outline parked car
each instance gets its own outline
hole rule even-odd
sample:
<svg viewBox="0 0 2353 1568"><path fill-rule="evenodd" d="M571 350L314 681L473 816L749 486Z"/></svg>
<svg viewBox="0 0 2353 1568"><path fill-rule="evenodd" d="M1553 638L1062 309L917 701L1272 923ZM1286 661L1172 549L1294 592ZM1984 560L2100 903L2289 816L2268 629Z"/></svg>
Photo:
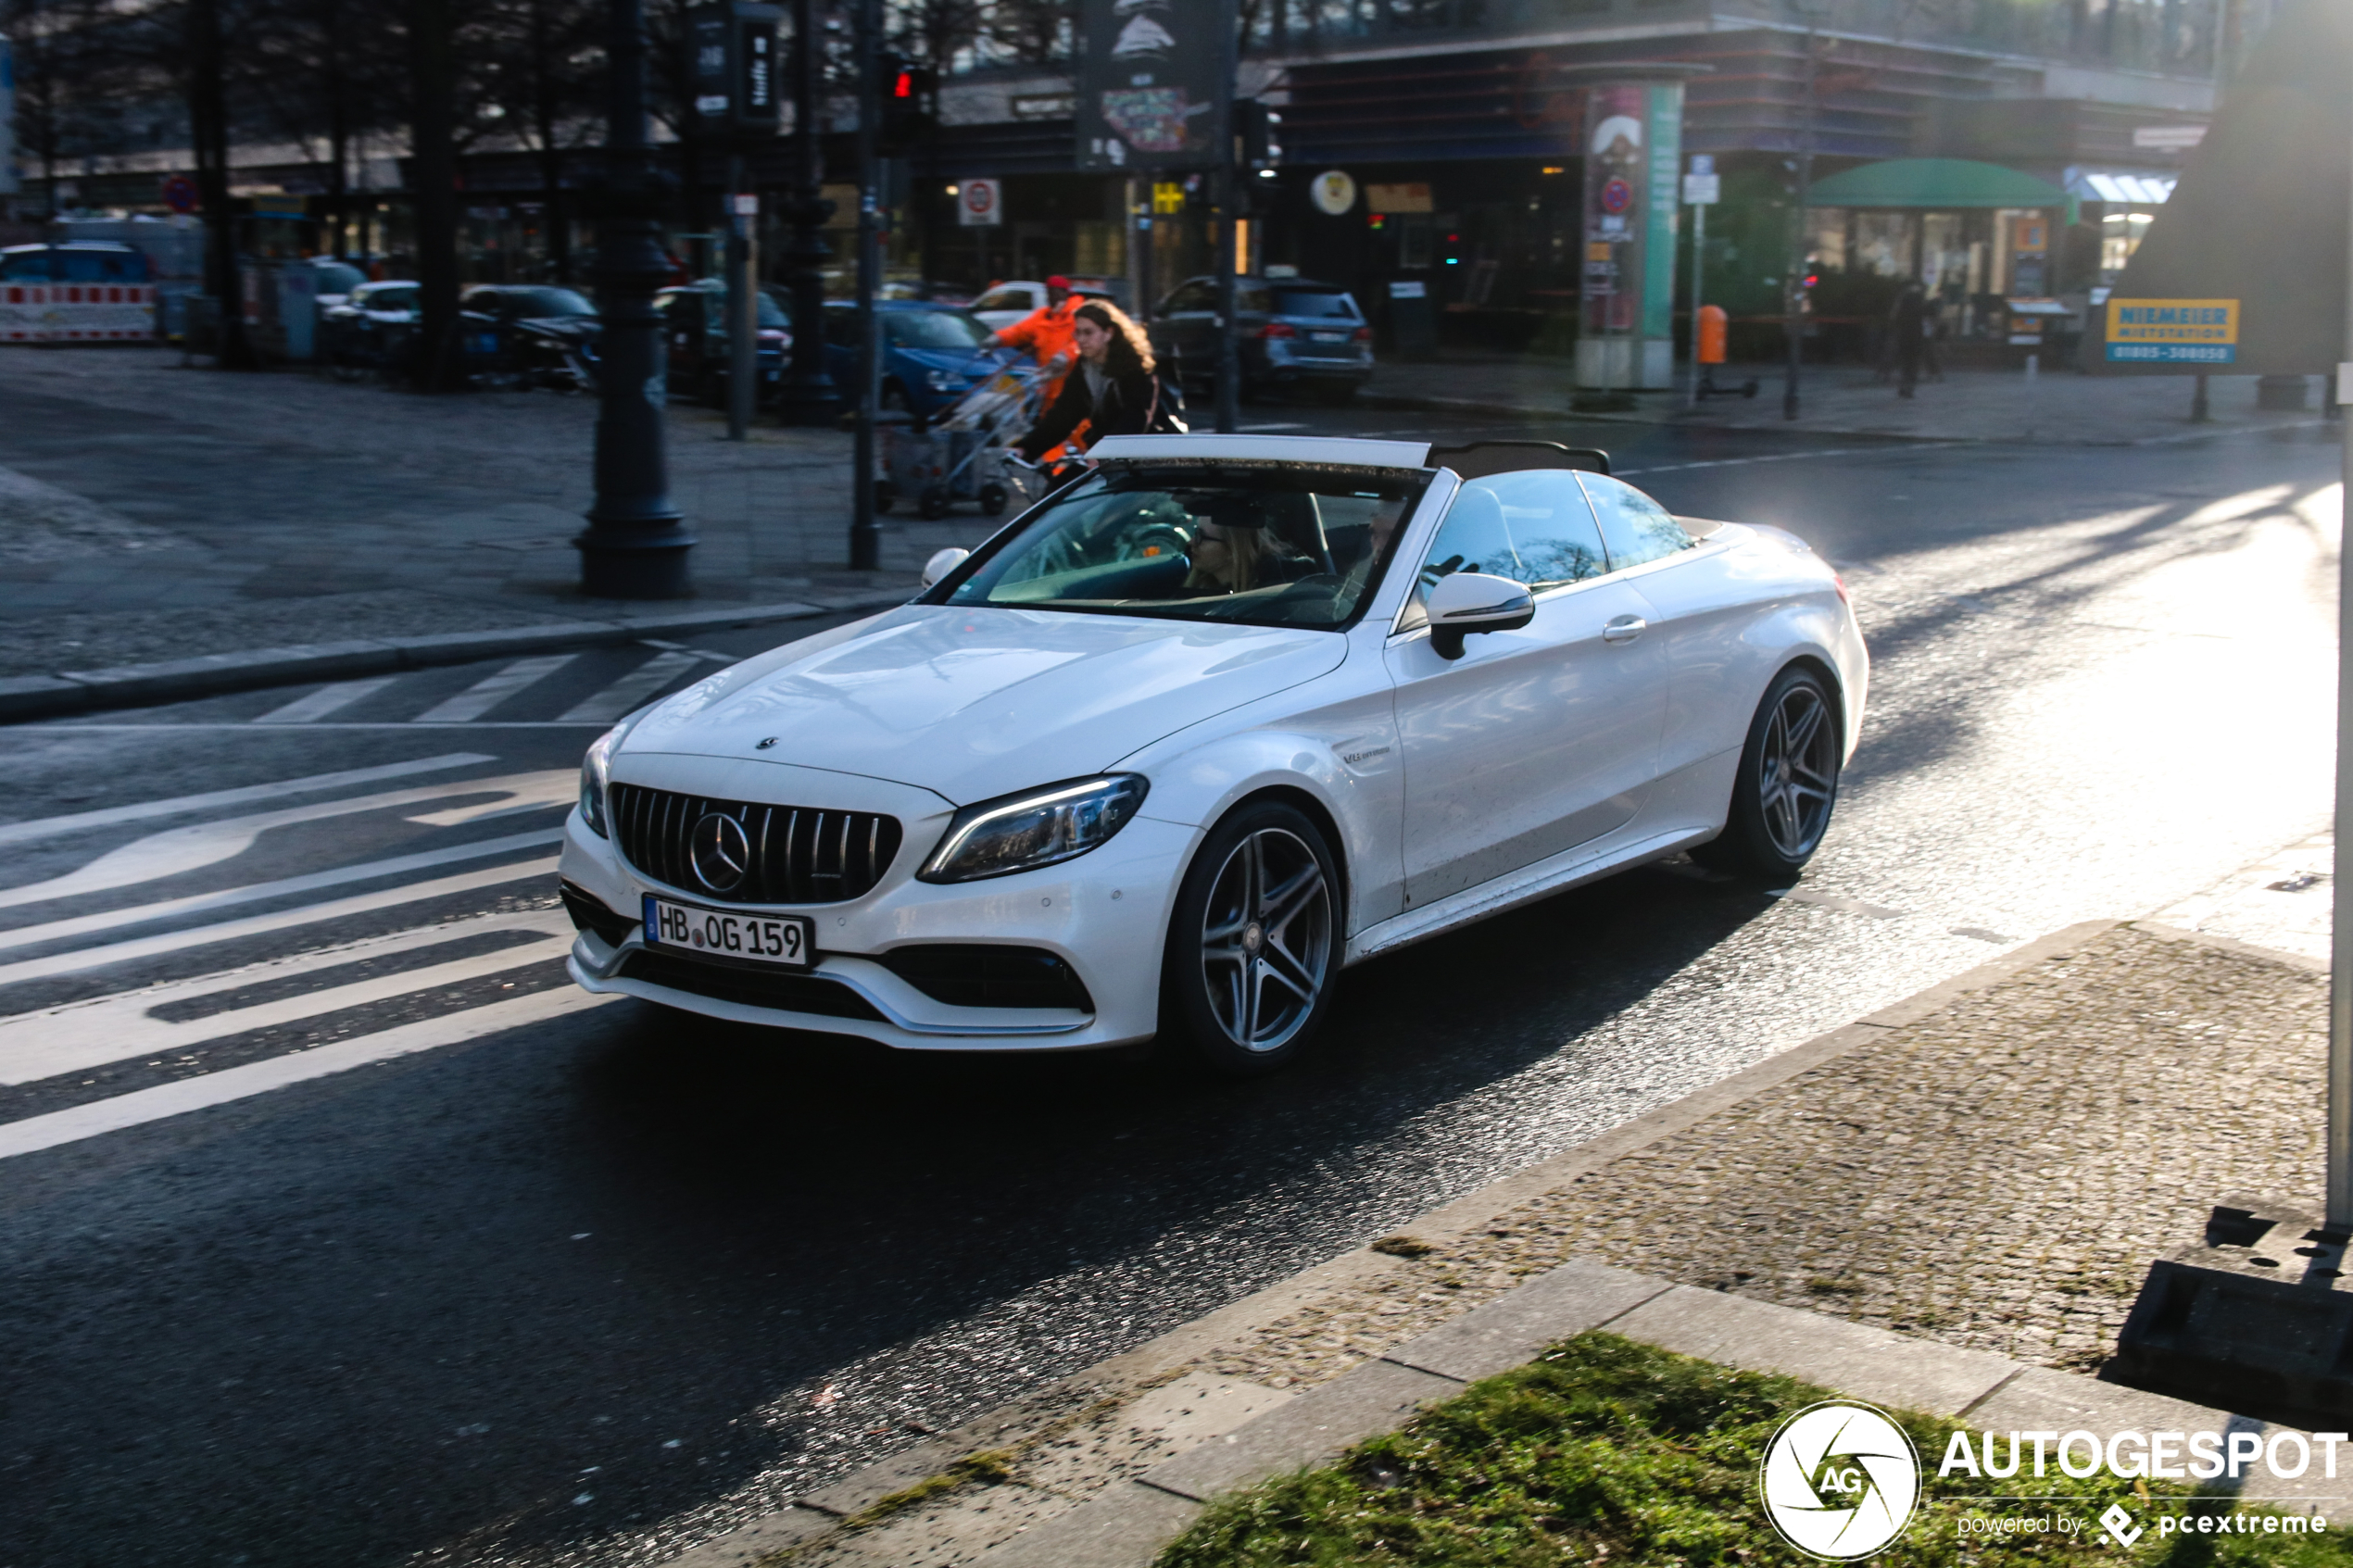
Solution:
<svg viewBox="0 0 2353 1568"><path fill-rule="evenodd" d="M357 283L340 303L322 309L319 323L318 356L333 373L346 379L394 371L402 361L421 312L421 284L405 279Z"/></svg>
<svg viewBox="0 0 2353 1568"><path fill-rule="evenodd" d="M365 272L352 263L329 257L314 257L308 259L315 275L314 299L318 309L323 311L344 302L352 291L366 282Z"/></svg>
<svg viewBox="0 0 2353 1568"><path fill-rule="evenodd" d="M560 859L560 894L580 931L567 967L577 984L727 1021L849 1035L912 1050L1085 1049L1167 1035L1225 1072L1262 1073L1298 1056L1328 1013L1342 968L1629 868L1687 851L1730 874L1785 888L1821 844L1865 712L1869 657L1843 587L1829 562L1777 527L1682 520L1605 470L1606 456L1529 440L1469 444L1209 434L1111 437L1090 451L1097 467L962 558L936 558L915 600L869 620L745 660L630 717L590 747Z"/></svg>
<svg viewBox="0 0 2353 1568"><path fill-rule="evenodd" d="M994 284L971 304L970 308L992 332L1015 323L1047 303L1047 287L1043 282L1016 280ZM1084 297L1106 298L1132 314L1130 287L1126 279L1090 275L1074 275L1068 278L1073 293Z"/></svg>
<svg viewBox="0 0 2353 1568"><path fill-rule="evenodd" d="M669 344L668 372L670 389L714 407L726 406L731 362L726 317L726 286L723 280L707 279L692 284L662 290L656 299L666 319ZM778 392L791 341L789 316L775 296L763 289L757 292L757 354L759 401L769 400Z"/></svg>
<svg viewBox="0 0 2353 1568"><path fill-rule="evenodd" d="M886 411L905 412L925 420L938 416L965 395L974 383L1017 356L1014 350L989 345L989 332L972 312L912 301L877 302L883 353L881 405ZM828 302L825 321L828 374L843 388L852 385L857 367L856 307L847 301Z"/></svg>
<svg viewBox="0 0 2353 1568"><path fill-rule="evenodd" d="M0 280L23 282L113 283L146 283L153 278L149 257L130 245L107 241L75 241L59 244L33 244L0 248Z"/></svg>
<svg viewBox="0 0 2353 1568"><path fill-rule="evenodd" d="M1370 377L1374 369L1373 332L1351 294L1343 287L1302 279L1238 279L1237 313L1243 395L1255 396L1271 389L1304 390L1336 403L1348 401ZM1216 365L1217 279L1202 275L1180 283L1161 304L1150 329L1157 354L1174 358L1187 383L1204 387L1214 378Z"/></svg>

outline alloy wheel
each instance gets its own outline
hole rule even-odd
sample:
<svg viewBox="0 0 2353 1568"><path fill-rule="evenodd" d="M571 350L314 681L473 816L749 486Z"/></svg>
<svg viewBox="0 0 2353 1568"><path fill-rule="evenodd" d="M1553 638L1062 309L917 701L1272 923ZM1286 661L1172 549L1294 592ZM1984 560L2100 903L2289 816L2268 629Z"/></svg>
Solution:
<svg viewBox="0 0 2353 1568"><path fill-rule="evenodd" d="M1829 707L1821 692L1808 681L1792 684L1771 716L1759 755L1758 801L1766 831L1779 853L1795 861L1809 856L1826 830L1833 798L1837 767L1837 739Z"/></svg>
<svg viewBox="0 0 2353 1568"><path fill-rule="evenodd" d="M1204 915L1201 957L1211 1014L1230 1043L1252 1053L1271 1052L1283 1047L1310 1020L1329 976L1333 913L1329 886L1317 856L1303 840L1283 828L1268 827L1250 833L1234 847L1213 883Z"/></svg>

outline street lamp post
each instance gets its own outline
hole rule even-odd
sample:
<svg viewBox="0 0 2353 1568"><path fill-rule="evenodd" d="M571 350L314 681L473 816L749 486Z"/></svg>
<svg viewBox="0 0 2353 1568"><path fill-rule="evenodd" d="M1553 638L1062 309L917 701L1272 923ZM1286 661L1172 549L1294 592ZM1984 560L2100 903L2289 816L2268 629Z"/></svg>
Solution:
<svg viewBox="0 0 2353 1568"><path fill-rule="evenodd" d="M1808 208L1815 135L1817 84L1817 31L1819 0L1795 0L1806 21L1800 132L1796 152L1795 206L1790 270L1785 280L1785 336L1788 356L1782 417L1790 421L1799 419L1806 273L1808 247Z"/></svg>
<svg viewBox="0 0 2353 1568"><path fill-rule="evenodd" d="M644 98L645 35L642 0L610 0L610 77L605 207L599 225L596 272L601 324L599 378L600 406L595 438L595 500L587 515L589 528L574 541L583 557L583 591L590 596L630 599L679 597L688 593L687 555L695 542L668 494L665 450L666 346L654 296L671 271L661 243L658 197L648 144Z"/></svg>
<svg viewBox="0 0 2353 1568"><path fill-rule="evenodd" d="M849 565L853 571L878 569L880 531L875 512L875 432L879 415L878 324L875 304L880 284L879 120L883 107L880 75L880 34L883 24L881 0L857 0L854 49L858 107L857 144L860 193L857 223L857 320L858 345L853 457L853 513L849 543Z"/></svg>
<svg viewBox="0 0 2353 1568"><path fill-rule="evenodd" d="M813 0L793 0L795 138L796 144L787 215L791 232L783 258L791 298L793 334L790 363L781 396L781 418L792 425L830 424L840 416L841 399L826 368L823 328L824 284L821 268L831 253L822 231L834 207L822 197L823 175L821 70L824 57L815 31Z"/></svg>

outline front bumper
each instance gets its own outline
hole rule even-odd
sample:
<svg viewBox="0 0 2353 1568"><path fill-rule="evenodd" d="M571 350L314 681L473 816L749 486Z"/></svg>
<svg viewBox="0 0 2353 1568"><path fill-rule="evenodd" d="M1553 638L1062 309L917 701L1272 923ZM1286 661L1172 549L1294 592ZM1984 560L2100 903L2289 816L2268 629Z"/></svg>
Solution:
<svg viewBox="0 0 2353 1568"><path fill-rule="evenodd" d="M694 1013L736 1022L858 1036L901 1048L927 1050L1062 1050L1097 1048L1150 1038L1157 1028L1160 963L1171 897L1198 833L1194 829L1139 816L1099 850L1044 870L968 884L932 885L913 879L950 820L946 810L921 821L902 812L906 838L887 874L868 895L839 903L754 907L724 903L694 890L655 883L623 859L612 843L587 831L576 809L568 822L560 865L562 878L634 924L618 942L589 928L579 932L567 966L573 980L590 992L627 994ZM809 916L815 923L817 961L810 971L786 972L816 981L806 1003L781 1005L745 998L772 970L749 972L661 949L667 967L708 988L689 990L631 972L633 955L649 954L638 913L648 892L735 913L763 909ZM1059 957L1076 972L1093 1009L950 1005L916 987L882 961L895 948L935 944L997 945L1039 949Z"/></svg>

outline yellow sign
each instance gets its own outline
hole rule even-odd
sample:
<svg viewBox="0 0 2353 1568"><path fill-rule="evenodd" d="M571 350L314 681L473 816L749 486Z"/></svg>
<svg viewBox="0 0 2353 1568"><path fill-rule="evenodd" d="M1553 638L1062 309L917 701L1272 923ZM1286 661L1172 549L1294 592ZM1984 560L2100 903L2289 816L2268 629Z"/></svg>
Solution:
<svg viewBox="0 0 2353 1568"><path fill-rule="evenodd" d="M1155 182L1152 186L1152 209L1155 214L1171 214L1181 213L1184 207L1184 191L1181 183Z"/></svg>
<svg viewBox="0 0 2353 1568"><path fill-rule="evenodd" d="M2234 299L2137 299L2112 297L2106 303L2105 357L2110 363L2171 363L2228 364L2234 360L2239 330L2241 301Z"/></svg>

